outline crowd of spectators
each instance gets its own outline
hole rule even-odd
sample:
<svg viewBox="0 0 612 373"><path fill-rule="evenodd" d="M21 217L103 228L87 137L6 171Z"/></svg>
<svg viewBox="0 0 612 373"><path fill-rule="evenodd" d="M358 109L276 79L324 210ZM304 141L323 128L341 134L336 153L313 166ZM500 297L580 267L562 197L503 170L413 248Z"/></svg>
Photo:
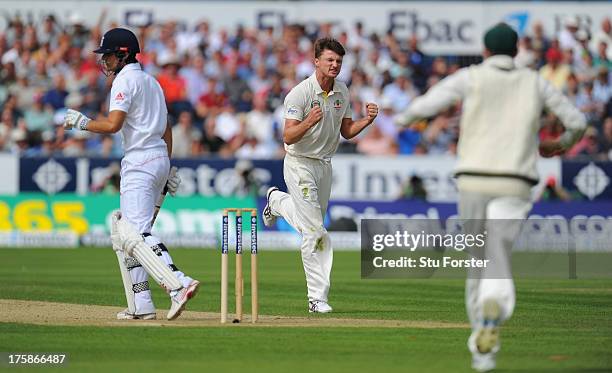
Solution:
<svg viewBox="0 0 612 373"><path fill-rule="evenodd" d="M394 115L406 108L414 98L469 61L450 56L429 56L422 52L416 37L400 39L390 33L366 35L360 22L347 30L337 29L330 24L321 24L314 32L296 24L277 29L254 30L237 25L234 29L216 29L205 20L190 29L181 28L175 21L134 28L140 40L142 52L138 58L144 70L156 76L165 94L174 140L173 157L192 157L211 156L263 159L282 157L283 99L289 90L313 72L312 55L313 40L325 36L336 37L347 49L339 78L349 85L354 115L361 115L366 102L377 102L381 110L375 124L353 141L342 141L339 152L373 155L406 154L455 154L461 103L439 115L399 132L393 122ZM100 73L93 50L99 43L103 31L116 25L101 18L95 27L87 27L79 15L75 14L63 23L51 15L39 24L29 24L18 18L13 19L5 30L0 31L0 151L17 153L23 156L121 156L120 135L102 136L80 131L65 133L61 126L66 108L76 108L93 118L108 111L108 91L113 80ZM562 30L556 34L537 23L520 40L516 65L536 69L555 86L564 91L587 116L589 125L586 135L565 157L589 156L599 159L612 159L612 29L609 17L591 30L581 29L577 19L569 18L564 21ZM541 138L559 135L562 130L555 115L544 113Z"/></svg>

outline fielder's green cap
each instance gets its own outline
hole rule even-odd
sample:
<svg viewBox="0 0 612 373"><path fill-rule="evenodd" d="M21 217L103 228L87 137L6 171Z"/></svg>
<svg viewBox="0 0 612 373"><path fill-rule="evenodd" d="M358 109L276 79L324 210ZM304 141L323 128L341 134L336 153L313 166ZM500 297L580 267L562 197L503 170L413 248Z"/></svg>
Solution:
<svg viewBox="0 0 612 373"><path fill-rule="evenodd" d="M512 56L516 55L517 51L518 34L506 23L499 23L491 28L485 33L484 42L485 47L494 55L507 55Z"/></svg>

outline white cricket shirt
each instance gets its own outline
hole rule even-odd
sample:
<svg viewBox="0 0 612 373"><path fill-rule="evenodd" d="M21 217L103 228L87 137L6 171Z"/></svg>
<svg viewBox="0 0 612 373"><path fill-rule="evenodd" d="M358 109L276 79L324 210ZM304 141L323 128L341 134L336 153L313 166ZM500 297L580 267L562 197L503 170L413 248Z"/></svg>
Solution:
<svg viewBox="0 0 612 373"><path fill-rule="evenodd" d="M127 64L118 74L113 81L110 96L109 112L119 110L127 113L121 132L124 150L127 157L132 152L167 151L166 144L162 138L167 124L167 109L162 89L156 79L143 71L138 63Z"/></svg>
<svg viewBox="0 0 612 373"><path fill-rule="evenodd" d="M352 118L352 113L348 88L341 82L335 79L332 91L326 94L320 86L314 72L310 77L301 82L291 90L285 99L284 105L285 113L285 119L291 119L301 121L305 119L314 106L319 105L324 113L321 121L309 129L304 136L297 143L290 145L285 144L285 151L291 155L318 159L330 159L336 151L340 140L340 129L343 118Z"/></svg>

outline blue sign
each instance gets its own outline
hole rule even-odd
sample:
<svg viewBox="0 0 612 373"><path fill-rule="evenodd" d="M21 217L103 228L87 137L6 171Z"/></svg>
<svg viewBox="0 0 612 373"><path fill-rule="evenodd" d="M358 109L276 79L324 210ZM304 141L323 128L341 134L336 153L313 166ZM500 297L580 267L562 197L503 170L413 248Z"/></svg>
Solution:
<svg viewBox="0 0 612 373"><path fill-rule="evenodd" d="M566 161L562 162L562 184L564 188L574 195L578 195L585 199L592 200L605 200L612 199L612 187L611 183L612 177L612 162Z"/></svg>
<svg viewBox="0 0 612 373"><path fill-rule="evenodd" d="M266 160L238 161L234 159L172 159L171 164L178 167L178 174L181 178L181 183L178 194L184 196L198 195L213 196L230 196L265 195L267 188L274 185L285 189L283 174L283 160ZM54 159L40 158L20 158L20 175L19 192L41 192L49 194L64 192L84 194L101 190L112 174L117 173L120 167L121 159L87 158L58 158Z"/></svg>

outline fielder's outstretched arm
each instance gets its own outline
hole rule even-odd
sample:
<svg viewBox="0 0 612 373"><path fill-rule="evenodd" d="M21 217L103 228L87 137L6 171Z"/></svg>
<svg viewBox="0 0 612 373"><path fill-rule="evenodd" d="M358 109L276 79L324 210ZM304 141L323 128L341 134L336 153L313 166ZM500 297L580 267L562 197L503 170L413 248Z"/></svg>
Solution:
<svg viewBox="0 0 612 373"><path fill-rule="evenodd" d="M468 91L470 83L469 76L469 70L464 68L449 76L439 82L429 89L425 95L415 98L407 109L394 118L395 123L400 126L408 126L417 121L422 119L431 117L455 103L463 99Z"/></svg>

